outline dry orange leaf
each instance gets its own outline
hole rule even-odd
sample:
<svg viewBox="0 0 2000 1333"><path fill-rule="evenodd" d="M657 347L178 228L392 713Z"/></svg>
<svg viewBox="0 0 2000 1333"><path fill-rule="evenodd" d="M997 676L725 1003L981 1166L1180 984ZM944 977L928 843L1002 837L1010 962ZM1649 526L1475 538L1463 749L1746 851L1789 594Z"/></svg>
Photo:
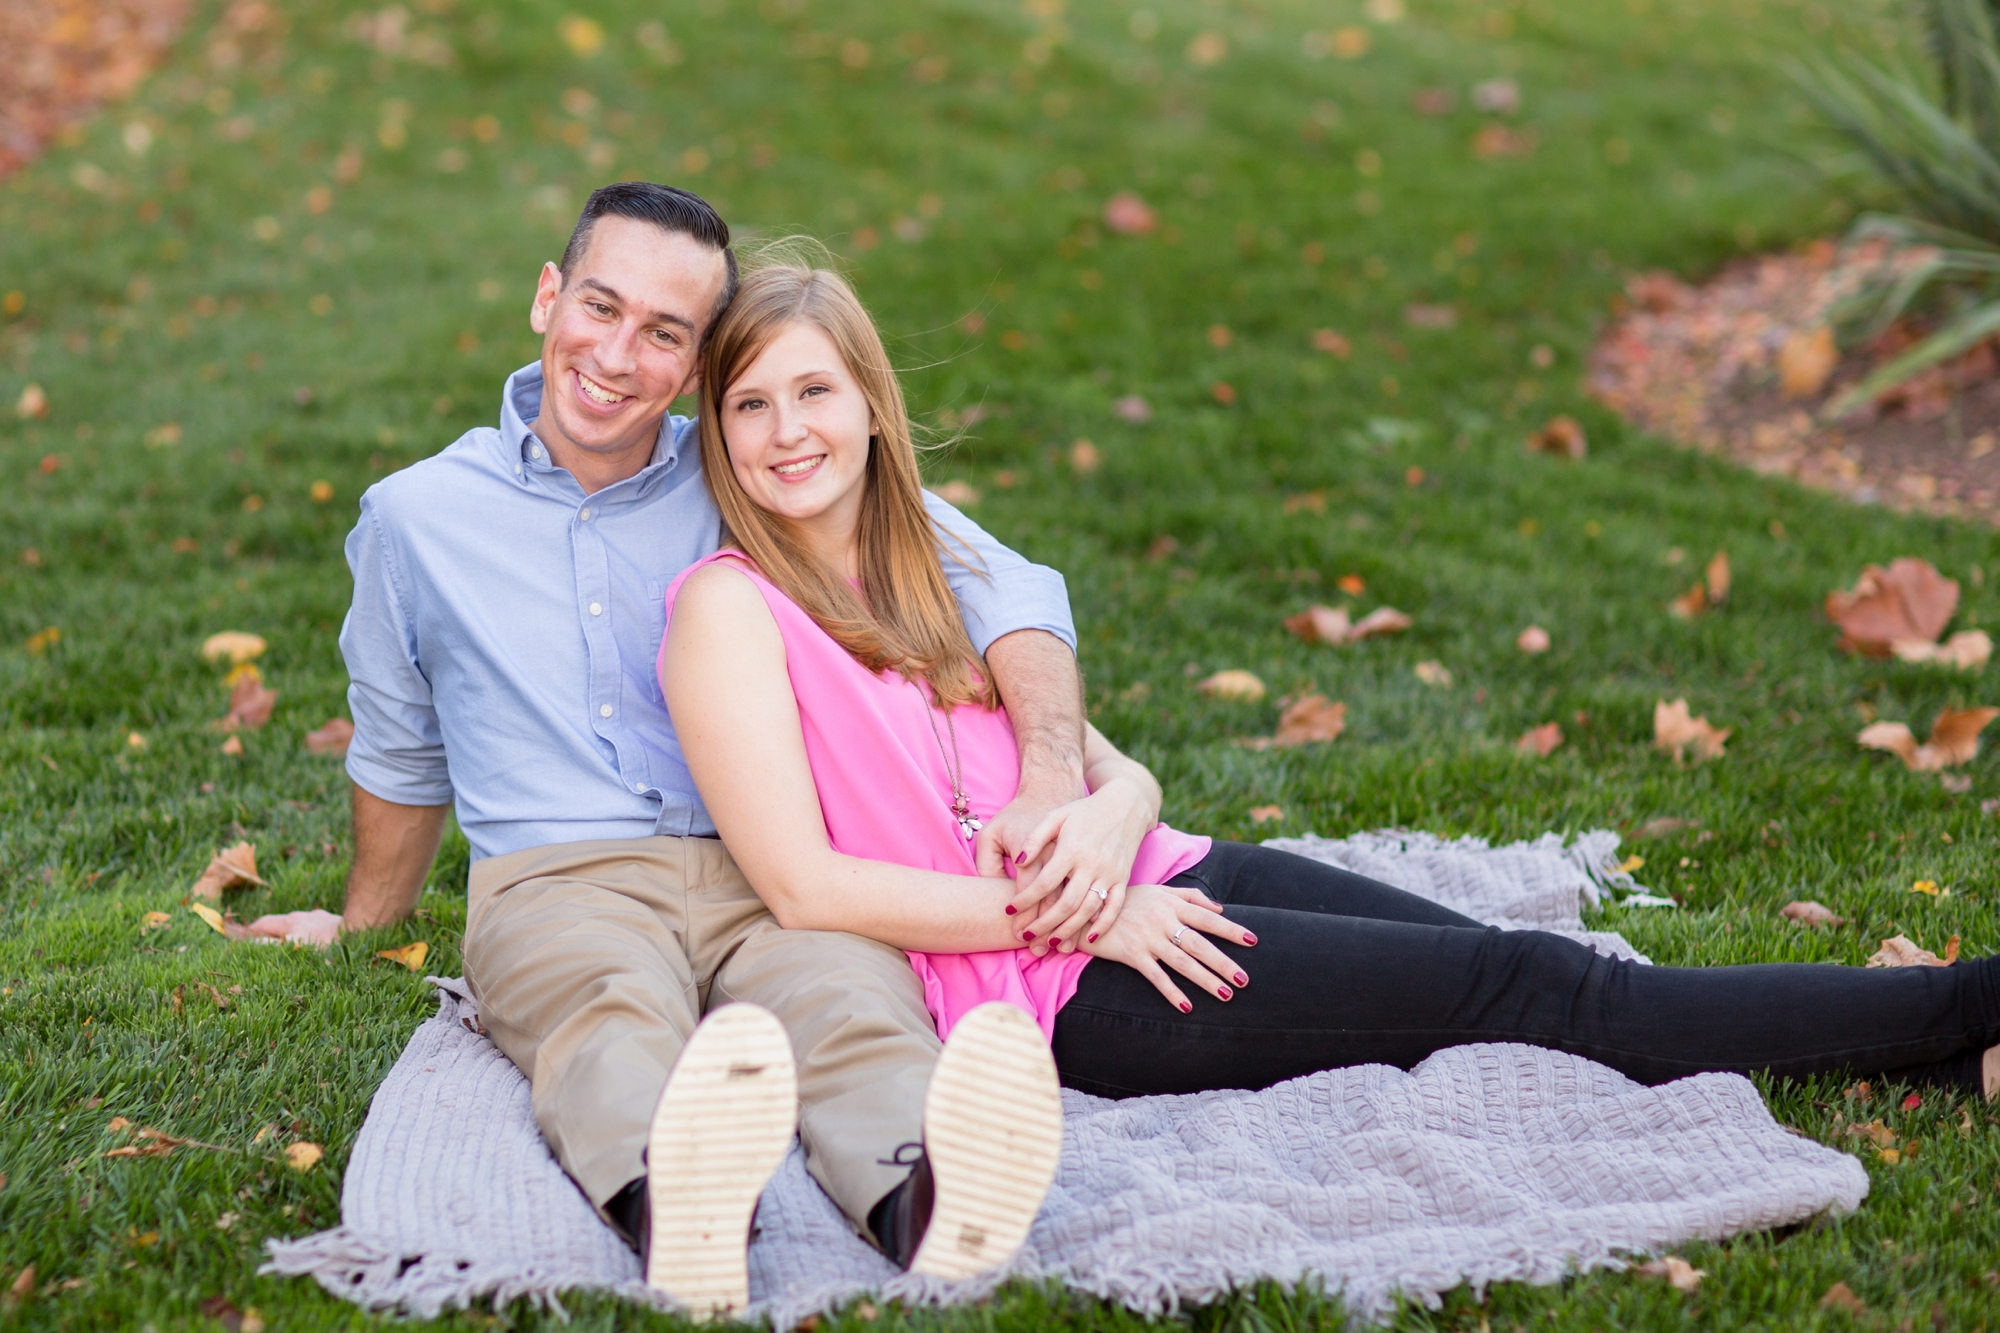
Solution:
<svg viewBox="0 0 2000 1333"><path fill-rule="evenodd" d="M1089 439L1078 439L1073 444L1069 453L1069 462L1073 470L1081 474L1090 474L1095 472L1101 467L1102 457L1099 451Z"/></svg>
<svg viewBox="0 0 2000 1333"><path fill-rule="evenodd" d="M1293 702L1282 711L1278 728L1271 742L1276 746L1285 747L1335 740L1344 729L1346 709L1345 703L1331 702L1318 693L1309 693Z"/></svg>
<svg viewBox="0 0 2000 1333"><path fill-rule="evenodd" d="M1581 426L1573 417L1562 415L1551 419L1540 429L1530 434L1526 442L1532 452L1545 453L1572 459L1583 459L1587 454L1587 439Z"/></svg>
<svg viewBox="0 0 2000 1333"><path fill-rule="evenodd" d="M417 941L400 947L376 952L377 957L402 965L413 972L420 971L428 955L428 943L424 941Z"/></svg>
<svg viewBox="0 0 2000 1333"><path fill-rule="evenodd" d="M147 911L142 918L142 935L166 927L172 919L168 913L160 911Z"/></svg>
<svg viewBox="0 0 2000 1333"><path fill-rule="evenodd" d="M1352 344L1348 338L1331 329L1319 329L1312 334L1312 345L1314 349L1332 355L1337 359L1347 359L1352 353Z"/></svg>
<svg viewBox="0 0 2000 1333"><path fill-rule="evenodd" d="M1411 617L1391 607L1384 606L1376 608L1354 624L1349 633L1347 642L1355 642L1371 637L1403 632L1411 627L1413 621Z"/></svg>
<svg viewBox="0 0 2000 1333"><path fill-rule="evenodd" d="M1259 824L1282 819L1283 815L1282 807L1275 805L1251 807L1248 813L1253 824Z"/></svg>
<svg viewBox="0 0 2000 1333"><path fill-rule="evenodd" d="M321 1160L324 1154L319 1144L303 1141L291 1143L285 1150L285 1157L293 1170L303 1172L309 1170Z"/></svg>
<svg viewBox="0 0 2000 1333"><path fill-rule="evenodd" d="M1413 622L1410 617L1390 607L1379 607L1356 622L1350 622L1347 610L1316 605L1285 620L1285 628L1306 643L1351 644L1370 637L1401 632L1408 629Z"/></svg>
<svg viewBox="0 0 2000 1333"><path fill-rule="evenodd" d="M268 887L268 882L257 873L254 844L244 841L215 853L208 865L191 890L192 898L210 901L220 901L224 890L250 884Z"/></svg>
<svg viewBox="0 0 2000 1333"><path fill-rule="evenodd" d="M1336 586L1343 592L1351 596L1361 596L1365 591L1365 581L1357 574L1342 574L1336 581Z"/></svg>
<svg viewBox="0 0 2000 1333"><path fill-rule="evenodd" d="M1239 669L1227 669L1216 672L1196 685L1199 692L1209 697L1233 701L1254 702L1262 700L1268 694L1264 682L1250 671Z"/></svg>
<svg viewBox="0 0 2000 1333"><path fill-rule="evenodd" d="M1778 366L1783 393L1789 398L1807 398L1819 393L1838 364L1839 356L1832 329L1826 325L1815 329L1796 331L1787 338L1779 351Z"/></svg>
<svg viewBox="0 0 2000 1333"><path fill-rule="evenodd" d="M1943 959L1900 934L1881 942L1881 947L1866 961L1865 966L1872 968L1893 968L1917 966L1944 967L1957 960L1960 939L1955 934L1947 944L1946 955Z"/></svg>
<svg viewBox="0 0 2000 1333"><path fill-rule="evenodd" d="M1706 609L1708 602L1705 583L1698 581L1684 593L1672 599L1668 607L1677 618L1686 619L1696 618Z"/></svg>
<svg viewBox="0 0 2000 1333"><path fill-rule="evenodd" d="M1683 761L1686 750L1692 747L1697 762L1721 756L1727 739L1733 730L1714 727L1704 717L1692 717L1684 697L1669 704L1663 700L1657 700L1654 720L1656 749L1672 753L1677 764Z"/></svg>
<svg viewBox="0 0 2000 1333"><path fill-rule="evenodd" d="M260 728L268 722L279 695L266 687L254 668L248 668L234 680L227 714L215 724L220 730L233 731L243 727Z"/></svg>
<svg viewBox="0 0 2000 1333"><path fill-rule="evenodd" d="M225 631L210 636L204 643L201 651L204 658L212 663L226 656L233 666L253 661L265 652L267 645L263 637L245 632Z"/></svg>
<svg viewBox="0 0 2000 1333"><path fill-rule="evenodd" d="M222 754L234 757L240 756L245 752L240 736L231 734L223 743L219 749Z"/></svg>
<svg viewBox="0 0 2000 1333"><path fill-rule="evenodd" d="M1515 747L1518 752L1545 758L1565 741L1558 723L1548 722L1526 731L1517 741Z"/></svg>
<svg viewBox="0 0 2000 1333"><path fill-rule="evenodd" d="M1843 924L1845 919L1833 913L1828 907L1814 900L1801 900L1787 903L1780 910L1780 915L1785 918L1812 927L1827 925L1837 927Z"/></svg>
<svg viewBox="0 0 2000 1333"><path fill-rule="evenodd" d="M1913 639L1895 640L1890 645L1893 655L1905 662L1939 665L1962 671L1976 672L1984 668L1992 653L1992 640L1983 630L1969 630L1956 633L1942 644Z"/></svg>
<svg viewBox="0 0 2000 1333"><path fill-rule="evenodd" d="M1516 643L1518 649L1526 654L1535 655L1548 651L1551 646L1551 640L1547 631L1537 625L1530 625L1517 636Z"/></svg>
<svg viewBox="0 0 2000 1333"><path fill-rule="evenodd" d="M1636 1266L1633 1270L1636 1274L1649 1277L1663 1278L1675 1289L1685 1293L1691 1293L1697 1290L1706 1270L1697 1269L1680 1256L1669 1255Z"/></svg>
<svg viewBox="0 0 2000 1333"><path fill-rule="evenodd" d="M44 390L38 383L30 382L24 388L16 403L16 413L23 420L39 419L47 416L49 412L49 401Z"/></svg>
<svg viewBox="0 0 2000 1333"><path fill-rule="evenodd" d="M1448 688L1453 682L1453 675L1442 663L1434 660L1427 660L1416 664L1414 671L1418 679L1428 686L1435 688Z"/></svg>
<svg viewBox="0 0 2000 1333"><path fill-rule="evenodd" d="M345 718L337 717L330 719L319 728L306 734L306 749L311 753L339 757L345 755L351 743L355 730L353 723Z"/></svg>
<svg viewBox="0 0 2000 1333"><path fill-rule="evenodd" d="M968 483L961 479L951 479L935 488L935 493L946 502L956 507L962 508L977 503L980 497L979 491Z"/></svg>
<svg viewBox="0 0 2000 1333"><path fill-rule="evenodd" d="M1946 708L1937 715L1927 740L1920 745L1907 725L1899 722L1876 722L1864 728L1856 737L1862 747L1884 750L1897 754L1911 771L1933 772L1967 763L1978 754L1980 731L1996 716L2000 716L2000 708L1988 707L1962 710Z"/></svg>
<svg viewBox="0 0 2000 1333"><path fill-rule="evenodd" d="M1820 1299L1819 1306L1823 1309L1840 1309L1856 1314L1863 1312L1867 1308L1864 1302L1856 1296L1844 1281L1836 1281Z"/></svg>
<svg viewBox="0 0 2000 1333"><path fill-rule="evenodd" d="M1726 551L1717 551L1705 568L1705 582L1707 599L1710 605L1719 605L1727 600L1732 584L1731 568Z"/></svg>
<svg viewBox="0 0 2000 1333"><path fill-rule="evenodd" d="M1824 605L1825 613L1842 633L1840 646L1845 650L1883 659L1891 655L1898 640L1934 644L1958 606L1959 583L1941 575L1929 562L1912 556L1893 560L1886 570L1872 565L1866 567L1852 590L1829 592Z"/></svg>

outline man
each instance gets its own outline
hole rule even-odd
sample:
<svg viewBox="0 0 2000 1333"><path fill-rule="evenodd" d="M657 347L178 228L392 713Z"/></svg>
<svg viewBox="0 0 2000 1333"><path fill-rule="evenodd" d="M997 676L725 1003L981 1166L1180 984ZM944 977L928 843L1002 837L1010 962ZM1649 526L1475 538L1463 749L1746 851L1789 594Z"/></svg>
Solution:
<svg viewBox="0 0 2000 1333"><path fill-rule="evenodd" d="M780 930L720 845L681 757L654 672L668 583L720 542L720 522L700 478L692 422L667 411L695 382L700 337L734 294L736 265L726 225L702 199L671 187L629 181L592 194L559 265L545 265L530 315L543 355L506 381L500 421L370 488L345 550L357 585L341 640L351 677L354 854L342 924L359 929L396 920L413 910L453 802L473 853L464 959L488 1031L531 1080L536 1118L558 1158L612 1225L647 1256L649 1278L688 1302L723 1310L743 1303L742 1246L750 1207L791 1134L790 1057L797 1056L798 1126L813 1174L860 1229L899 1262L942 1273L966 1272L984 1229L971 1225L955 1259L926 1231L933 1212L981 1216L1024 1235L1044 1179L1024 1205L961 1197L1051 1154L1053 1074L1010 1084L995 1074L1011 1036L945 1065L915 977L902 953L852 935ZM955 572L953 588L1023 741L1021 793L981 837L981 867L994 874L1051 810L1082 796L1080 691L1061 576L1023 561L932 496L933 513L984 560L984 576ZM1003 1133L933 1172L937 1143L981 1139L965 1125L924 1121L955 1106L999 1114ZM723 1021L694 1030L705 1012L732 1000ZM783 1025L776 1038L750 1005L766 1006ZM673 1244L648 1245L665 1218Z"/></svg>

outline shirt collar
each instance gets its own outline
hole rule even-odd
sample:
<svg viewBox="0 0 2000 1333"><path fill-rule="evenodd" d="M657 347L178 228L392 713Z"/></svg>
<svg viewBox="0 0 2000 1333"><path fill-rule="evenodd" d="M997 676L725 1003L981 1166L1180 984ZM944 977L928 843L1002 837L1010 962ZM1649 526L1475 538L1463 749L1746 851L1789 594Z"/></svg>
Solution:
<svg viewBox="0 0 2000 1333"><path fill-rule="evenodd" d="M544 383L542 367L538 359L512 372L504 385L499 434L510 458L532 472L548 473L555 468L530 426L540 413ZM644 486L672 471L680 460L680 448L692 420L668 414L662 418L651 460L641 472L608 490L630 485Z"/></svg>

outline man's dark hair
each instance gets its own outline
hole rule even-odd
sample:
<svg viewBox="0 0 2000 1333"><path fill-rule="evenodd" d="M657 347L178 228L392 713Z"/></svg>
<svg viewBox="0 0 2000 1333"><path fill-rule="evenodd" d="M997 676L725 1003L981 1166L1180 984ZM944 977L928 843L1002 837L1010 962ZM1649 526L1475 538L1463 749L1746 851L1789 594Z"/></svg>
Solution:
<svg viewBox="0 0 2000 1333"><path fill-rule="evenodd" d="M588 197L558 266L566 279L585 252L597 219L611 214L650 224L666 232L688 236L722 253L726 269L725 286L711 315L710 324L732 303L739 285L739 271L727 224L707 201L694 193L671 186L643 181L625 181L599 188Z"/></svg>

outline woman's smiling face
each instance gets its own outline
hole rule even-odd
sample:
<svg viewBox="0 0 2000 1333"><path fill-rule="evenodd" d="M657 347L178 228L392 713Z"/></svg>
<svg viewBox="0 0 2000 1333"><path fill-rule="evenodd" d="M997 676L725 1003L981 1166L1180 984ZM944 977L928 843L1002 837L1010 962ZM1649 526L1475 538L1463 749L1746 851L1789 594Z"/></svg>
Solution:
<svg viewBox="0 0 2000 1333"><path fill-rule="evenodd" d="M796 323L786 326L723 392L720 424L734 474L753 504L786 517L824 537L845 541L857 522L875 423L868 399L832 340L814 324Z"/></svg>

